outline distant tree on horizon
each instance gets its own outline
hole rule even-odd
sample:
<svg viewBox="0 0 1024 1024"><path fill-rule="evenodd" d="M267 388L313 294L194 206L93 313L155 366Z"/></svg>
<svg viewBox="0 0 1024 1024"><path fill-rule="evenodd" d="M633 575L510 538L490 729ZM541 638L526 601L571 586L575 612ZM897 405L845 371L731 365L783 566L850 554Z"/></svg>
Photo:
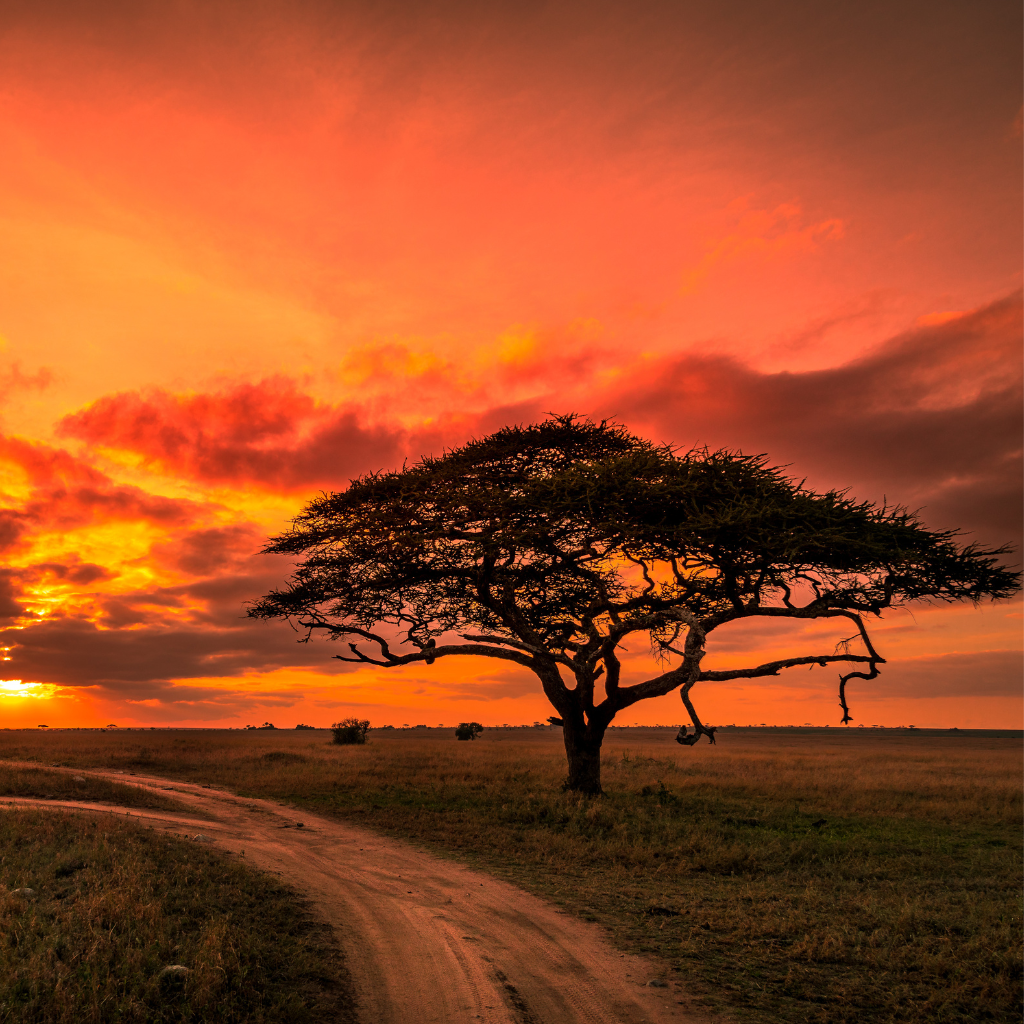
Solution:
<svg viewBox="0 0 1024 1024"><path fill-rule="evenodd" d="M815 493L768 464L766 456L699 448L684 452L636 437L620 425L567 415L524 427L512 427L398 471L372 473L309 503L286 533L272 539L264 550L300 558L290 584L263 597L248 609L252 618L285 618L304 633L303 643L319 632L348 644L339 660L389 669L449 657L483 656L515 663L535 673L563 728L570 791L601 793L600 754L604 733L616 715L636 703L678 689L694 730L681 726L676 741L692 746L703 735L715 742L715 728L702 723L690 698L696 683L775 676L784 668L844 663L838 690L843 723L852 721L845 691L850 679L875 679L884 660L874 648L864 618L916 599L955 601L1008 598L1020 588L1019 575L998 564L1008 549L960 543L958 531L930 531L907 508L854 501L841 492ZM701 669L711 633L724 624L768 619L834 619L848 622L853 632L832 650L727 671ZM619 657L627 640L638 636L649 642L657 670L650 678L626 685Z"/></svg>
<svg viewBox="0 0 1024 1024"><path fill-rule="evenodd" d="M371 726L369 720L362 720L352 717L332 724L331 728L333 733L333 743L343 745L361 745L366 743L366 736Z"/></svg>

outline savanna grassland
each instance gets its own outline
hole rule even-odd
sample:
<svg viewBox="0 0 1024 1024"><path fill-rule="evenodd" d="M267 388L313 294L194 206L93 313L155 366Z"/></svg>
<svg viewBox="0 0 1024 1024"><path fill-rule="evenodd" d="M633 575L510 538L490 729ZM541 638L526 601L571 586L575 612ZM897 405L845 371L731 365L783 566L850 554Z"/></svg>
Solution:
<svg viewBox="0 0 1024 1024"><path fill-rule="evenodd" d="M661 961L688 985L694 1000L733 1019L758 1022L931 1022L1018 1021L1021 1013L1021 735L860 730L720 730L718 745L679 748L670 730L612 730L605 744L603 798L581 798L560 792L566 765L556 731L488 729L478 741L456 743L451 730L372 730L366 746L333 747L326 732L0 732L0 757L87 767L111 767L224 786L245 795L267 797L408 839L495 873L607 927L613 942Z"/></svg>

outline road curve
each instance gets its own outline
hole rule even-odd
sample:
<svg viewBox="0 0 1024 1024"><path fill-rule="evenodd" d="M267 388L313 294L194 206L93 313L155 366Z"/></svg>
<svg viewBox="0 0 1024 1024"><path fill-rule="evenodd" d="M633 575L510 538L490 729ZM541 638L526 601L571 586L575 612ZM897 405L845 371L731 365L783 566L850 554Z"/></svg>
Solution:
<svg viewBox="0 0 1024 1024"><path fill-rule="evenodd" d="M600 926L582 922L507 883L373 832L262 800L241 798L221 790L139 775L74 769L75 774L102 776L167 794L208 817L114 807L108 804L0 797L0 806L43 806L109 813L128 813L139 822L176 833L200 834L259 869L275 873L314 902L339 937L353 980L360 1019L365 1024L633 1024L691 1024L697 1019L681 1005L679 985L643 959L616 951L604 938ZM648 981L665 979L665 987L649 986Z"/></svg>

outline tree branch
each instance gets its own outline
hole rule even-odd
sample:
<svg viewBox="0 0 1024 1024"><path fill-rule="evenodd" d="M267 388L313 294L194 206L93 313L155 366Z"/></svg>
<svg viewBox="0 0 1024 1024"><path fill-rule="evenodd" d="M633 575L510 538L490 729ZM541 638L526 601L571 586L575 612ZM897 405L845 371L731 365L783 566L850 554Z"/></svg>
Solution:
<svg viewBox="0 0 1024 1024"><path fill-rule="evenodd" d="M385 668L396 667L421 662L431 663L436 658L451 656L478 655L513 661L536 672L537 664L535 660L520 652L497 647L483 646L477 644L437 646L427 651L398 656L388 653L384 659L373 658L359 651L356 644L350 642L349 646L355 656L351 657L335 654L334 659L352 663L366 663Z"/></svg>
<svg viewBox="0 0 1024 1024"><path fill-rule="evenodd" d="M570 669L574 667L572 660L565 656L549 650L541 646L528 644L518 640L497 636L488 635L458 634L464 639L477 643L504 644L521 651L529 653L542 658L549 658L565 665Z"/></svg>
<svg viewBox="0 0 1024 1024"><path fill-rule="evenodd" d="M848 655L812 656L779 660L748 669L712 671L702 671L698 677L698 681L722 681L741 678L752 678L777 675L781 669L803 665L812 665L817 664L823 667L828 663L841 661L869 663L876 660L884 663L884 659L876 658L866 655Z"/></svg>
<svg viewBox="0 0 1024 1024"><path fill-rule="evenodd" d="M683 686L680 693L682 701L690 716L695 730L692 735L687 735L687 728L685 724L680 727L676 737L676 742L682 745L692 746L698 742L701 735L706 735L712 745L716 743L715 737L716 727L704 725L700 720L689 698L689 693L696 680L692 680Z"/></svg>

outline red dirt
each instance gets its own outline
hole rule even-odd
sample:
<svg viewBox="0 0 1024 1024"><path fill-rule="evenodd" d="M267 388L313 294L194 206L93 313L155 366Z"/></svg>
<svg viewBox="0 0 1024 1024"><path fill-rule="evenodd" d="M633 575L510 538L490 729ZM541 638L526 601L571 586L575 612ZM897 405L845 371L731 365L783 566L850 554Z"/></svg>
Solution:
<svg viewBox="0 0 1024 1024"><path fill-rule="evenodd" d="M367 830L286 808L268 801L240 798L223 791L135 774L130 784L172 794L174 798L212 817L201 819L162 811L130 810L96 803L0 798L0 805L59 807L91 812L128 813L141 823L192 837L200 834L260 870L273 872L312 901L336 933L345 952L361 1019L369 1024L445 1024L475 1021L502 1024L690 1024L698 1018L682 1006L680 985L643 959L617 951L606 941L600 926L580 921L512 885ZM75 771L128 782L123 773ZM665 987L648 986L651 980L665 981Z"/></svg>

